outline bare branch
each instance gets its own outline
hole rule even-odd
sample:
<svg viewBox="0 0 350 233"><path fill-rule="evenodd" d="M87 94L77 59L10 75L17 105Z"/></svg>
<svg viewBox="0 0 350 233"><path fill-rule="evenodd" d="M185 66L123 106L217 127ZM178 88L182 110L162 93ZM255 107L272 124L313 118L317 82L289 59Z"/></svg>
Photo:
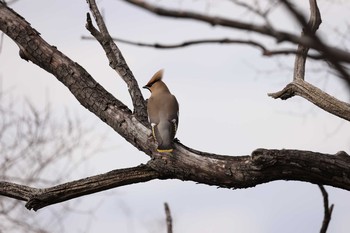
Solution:
<svg viewBox="0 0 350 233"><path fill-rule="evenodd" d="M302 44L306 46L323 52L327 51L327 59L332 57L338 61L350 63L350 53L339 48L335 47L328 46L324 44L321 47L320 44L316 43L313 38L307 35L302 37L283 31L277 30L265 25L260 25L252 24L230 19L226 18L218 17L213 17L193 12L181 10L181 11L167 9L160 7L156 6L145 1L133 0L123 0L126 2L134 5L144 9L148 11L161 16L179 18L187 19L191 19L199 21L208 23L213 26L218 25L225 27L233 28L241 30L250 31L275 38L279 44L281 41L288 41L297 44Z"/></svg>
<svg viewBox="0 0 350 233"><path fill-rule="evenodd" d="M81 119L73 116L70 112L66 111L63 118L57 119L57 112L51 108L48 101L43 108L35 106L27 97L22 105L22 98L13 97L11 92L2 91L0 83L0 180L5 182L1 184L0 191L1 195L6 195L15 199L4 198L0 198L0 231L7 232L22 232L39 233L48 232L43 229L50 229L50 233L57 228L59 232L63 232L61 221L67 216L67 212L66 207L71 206L71 210L80 208L78 202L70 202L60 205L59 210L54 216L48 215L48 221L44 221L36 222L34 215L23 216L22 212L26 210L22 208L24 204L16 199L21 199L30 198L31 193L35 193L39 190L29 187L35 183L35 187L52 186L68 179L73 170L75 171L78 167L84 166L86 159L101 149L100 142L105 139L96 134L92 134L86 126L81 125ZM6 183L8 180L17 184ZM18 195L19 192L23 194L24 198ZM17 106L23 106L20 111ZM78 157L75 156L79 153Z"/></svg>
<svg viewBox="0 0 350 233"><path fill-rule="evenodd" d="M179 43L173 44L148 43L140 42L136 42L119 38L112 37L113 40L119 42L131 45L143 47L147 47L159 49L173 49L182 48L195 45L206 44L241 44L250 45L254 47L259 48L264 56L282 55L297 54L297 50L289 49L271 50L266 48L265 46L258 42L253 40L229 39L231 38L213 39L204 39L187 41ZM319 55L314 54L312 55L306 55L313 59L323 59L323 57ZM95 37L83 36L80 38L87 40L93 40Z"/></svg>
<svg viewBox="0 0 350 233"><path fill-rule="evenodd" d="M53 75L68 88L78 101L86 108L97 116L104 122L108 124L134 146L141 149L140 145L149 141L147 132L151 136L151 131L136 119L127 106L107 92L100 84L96 82L86 70L77 63L73 61L59 51L56 47L49 45L46 41L41 38L39 33L26 21L12 10L0 3L0 30L4 32L17 43L26 59L31 61ZM143 150L147 151L151 149L149 144ZM10 27L14 30L9 30Z"/></svg>
<svg viewBox="0 0 350 233"><path fill-rule="evenodd" d="M69 200L78 197L110 189L121 186L143 182L159 178L159 174L157 172L145 165L141 165L136 167L116 170L103 174L90 177L70 182L49 188L43 189L37 189L22 185L15 184L7 182L0 182L0 195L6 196L20 200L27 201L26 207L29 209L34 209L35 211L46 206Z"/></svg>
<svg viewBox="0 0 350 233"><path fill-rule="evenodd" d="M0 195L5 196L19 200L24 201L25 201L29 200L31 196L35 195L39 191L38 189L29 187L24 185L20 185L8 182L0 181Z"/></svg>
<svg viewBox="0 0 350 233"><path fill-rule="evenodd" d="M313 36L319 27L321 23L321 18L319 10L317 6L316 0L310 0L310 13L311 11L309 22L307 25L305 25L301 34L301 38L305 35L309 35ZM301 44L299 44L297 49L298 53L296 56L295 60L294 71L294 80L299 79L305 80L305 65L307 56L309 49L309 47L307 47Z"/></svg>
<svg viewBox="0 0 350 233"><path fill-rule="evenodd" d="M324 110L348 121L350 121L350 104L339 100L332 96L324 92L320 89L305 81L301 79L298 79L287 85L284 89L278 92L274 93L270 93L267 95L275 99L279 98L285 100L292 97L296 95L304 98Z"/></svg>
<svg viewBox="0 0 350 233"><path fill-rule="evenodd" d="M324 218L322 223L322 227L321 228L320 233L326 233L330 222L332 213L334 206L334 204L333 204L330 206L329 207L328 194L326 190L323 185L318 185L321 191L323 197L324 207Z"/></svg>
<svg viewBox="0 0 350 233"><path fill-rule="evenodd" d="M137 167L124 169L115 170L104 174L91 177L44 189L36 189L7 182L0 182L0 194L21 200L29 201L26 205L27 208L36 210L52 204L58 203L85 195L121 186L157 179L173 179L188 180L205 184L228 188L244 188L253 187L260 184L276 180L297 180L320 184L332 185L346 190L350 190L350 156L344 152L339 152L335 155L323 154L309 151L291 150L275 150L259 149L254 151L251 156L225 156L205 153L191 149L182 145L177 145L175 150L172 156L160 157L155 157L149 161L147 165L141 165Z"/></svg>
<svg viewBox="0 0 350 233"><path fill-rule="evenodd" d="M170 210L168 203L164 203L165 212L166 216L166 223L167 229L167 233L173 233L172 218Z"/></svg>
<svg viewBox="0 0 350 233"><path fill-rule="evenodd" d="M87 14L87 20L86 27L89 32L94 36L104 49L109 60L109 64L120 76L124 80L128 87L128 90L132 100L134 111L136 118L140 120L143 124L148 125L148 120L145 102L137 82L132 72L128 66L121 52L117 46L113 41L109 33L101 15L96 4L95 0L88 0L87 2L94 17L97 23L98 27L100 31L97 30L93 25L89 14Z"/></svg>
<svg viewBox="0 0 350 233"><path fill-rule="evenodd" d="M267 24L267 25L271 26L272 25L269 21L268 17L267 17L270 12L279 4L279 1L276 1L273 3L271 5L268 9L265 10L259 9L258 5L259 1L254 1L254 6L242 1L238 0L231 0L231 2L232 2L238 6L242 7L251 12L259 16L264 19Z"/></svg>
<svg viewBox="0 0 350 233"><path fill-rule="evenodd" d="M306 99L322 109L330 113L340 117L346 120L350 121L350 105L335 98L326 93L314 86L304 81L305 71L305 65L309 47L299 44L298 47L298 52L295 59L294 69L294 73L293 82L289 84L282 90L278 92L274 93L269 93L268 95L276 99L279 98L285 100L292 97L296 95L300 96ZM321 23L321 18L319 10L317 6L316 0L310 0L310 10L311 12L309 21L307 24L303 17L300 13L296 11L292 5L287 1L283 1L288 7L291 10L304 26L302 36L309 35L315 38L315 33Z"/></svg>
<svg viewBox="0 0 350 233"><path fill-rule="evenodd" d="M310 4L310 8L311 14L309 23L307 23L303 15L298 11L295 8L288 0L281 0L284 4L300 23L303 27L305 37L305 35L311 38L314 43L314 45L318 48L319 52L323 53L325 58L329 61L340 74L343 79L350 85L350 77L348 73L340 63L342 61L335 56L334 55L332 49L327 46L315 33L321 23L321 18L319 10L317 4L317 0L309 0ZM305 48L300 48L303 50L311 46L300 43L299 46L305 46ZM307 53L307 50L304 52Z"/></svg>

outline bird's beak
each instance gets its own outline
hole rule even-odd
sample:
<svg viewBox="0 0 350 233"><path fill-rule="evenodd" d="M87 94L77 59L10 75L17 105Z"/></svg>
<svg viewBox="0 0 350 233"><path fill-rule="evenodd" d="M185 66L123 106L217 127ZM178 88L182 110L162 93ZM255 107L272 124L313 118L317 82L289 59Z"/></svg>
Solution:
<svg viewBox="0 0 350 233"><path fill-rule="evenodd" d="M146 86L141 87L149 90L149 88L150 87Z"/></svg>

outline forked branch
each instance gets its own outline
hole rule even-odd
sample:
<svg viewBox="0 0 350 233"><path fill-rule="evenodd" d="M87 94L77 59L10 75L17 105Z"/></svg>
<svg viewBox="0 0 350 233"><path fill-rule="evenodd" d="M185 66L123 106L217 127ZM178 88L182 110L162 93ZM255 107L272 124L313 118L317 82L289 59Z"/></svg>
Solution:
<svg viewBox="0 0 350 233"><path fill-rule="evenodd" d="M309 49L310 48L302 44L298 44L298 52L296 55L294 67L294 74L293 81L289 84L282 90L278 92L274 93L269 93L268 95L276 99L278 98L285 100L292 97L296 95L300 96L311 102L322 109L328 112L346 120L350 121L350 106L349 104L339 100L332 96L324 92L318 88L309 83L305 81L305 68L307 56ZM285 0L284 3L301 23L304 27L303 29L302 36L308 35L316 39L315 34L321 23L321 16L317 4L316 0L310 0L310 18L308 23L304 20L303 16L299 14L289 2L290 1Z"/></svg>
<svg viewBox="0 0 350 233"><path fill-rule="evenodd" d="M148 124L146 106L145 102L137 82L132 72L128 66L121 52L118 47L114 42L109 33L102 17L96 4L95 0L87 0L88 4L93 15L97 23L99 30L94 27L89 13L87 13L87 20L86 27L101 45L105 51L106 55L109 60L109 64L120 76L124 80L128 87L128 90L132 100L135 115L137 119L141 122L146 125Z"/></svg>
<svg viewBox="0 0 350 233"><path fill-rule="evenodd" d="M332 52L329 48L315 33L321 23L321 16L317 4L317 0L309 0L310 6L310 18L308 23L302 14L298 11L295 8L288 0L281 0L281 1L295 17L303 27L303 31L302 36L303 37L307 36L311 38L316 47L318 47L318 51L323 54L326 60L328 60L339 73L342 78L350 85L350 79L349 75L342 65L340 64L341 60L339 60L334 56L333 56ZM305 50L304 53L306 54L310 46L299 43L299 47L303 50ZM294 69L298 68L297 63Z"/></svg>

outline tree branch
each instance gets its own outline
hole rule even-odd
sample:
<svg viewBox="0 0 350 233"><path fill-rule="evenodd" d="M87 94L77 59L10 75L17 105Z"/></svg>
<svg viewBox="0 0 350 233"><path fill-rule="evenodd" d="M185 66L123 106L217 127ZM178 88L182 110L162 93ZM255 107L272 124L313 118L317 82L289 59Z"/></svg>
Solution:
<svg viewBox="0 0 350 233"><path fill-rule="evenodd" d="M314 36L322 21L321 20L321 16L315 0L310 0L310 16L309 23L305 25L301 34L301 37L306 36L304 35ZM296 56L295 60L294 71L294 80L299 79L300 79L304 80L305 72L305 65L307 56L309 49L309 47L299 44L297 49L298 53Z"/></svg>
<svg viewBox="0 0 350 233"><path fill-rule="evenodd" d="M24 201L28 201L32 195L34 195L39 192L39 189L33 188L28 186L22 185L17 184L3 181L0 181L0 195L5 196L19 200Z"/></svg>
<svg viewBox="0 0 350 233"><path fill-rule="evenodd" d="M245 40L225 38L219 39L207 39L193 40L172 44L151 43L137 42L120 38L112 37L113 41L120 42L126 44L143 47L147 47L159 49L173 49L182 48L195 45L206 44L241 44L250 45L254 47L259 48L264 56L283 55L293 54L297 54L299 52L293 49L289 49L271 50L266 48L265 46L258 42L253 40ZM323 56L313 54L306 55L313 59L323 59ZM91 40L96 39L93 37L83 36L80 38L87 40Z"/></svg>
<svg viewBox="0 0 350 233"><path fill-rule="evenodd" d="M335 98L324 92L318 88L304 81L305 77L305 66L307 55L309 48L299 43L298 48L298 53L295 58L293 82L289 84L281 91L274 93L269 93L268 95L276 99L279 98L285 100L292 97L296 95L300 96L306 99L322 109L328 112L344 119L350 121L350 105ZM298 13L291 5L288 1L283 1L288 7L296 16L295 17L301 21L304 27L303 29L302 36L306 34L307 35L314 37L315 33L319 27L321 23L321 16L317 4L316 0L310 0L310 18L308 23L304 20L303 16Z"/></svg>
<svg viewBox="0 0 350 233"><path fill-rule="evenodd" d="M172 218L170 210L168 203L164 203L165 212L166 216L166 223L167 229L167 233L173 233Z"/></svg>
<svg viewBox="0 0 350 233"><path fill-rule="evenodd" d="M292 150L280 150L258 149L252 152L251 156L224 156L196 151L181 144L177 144L172 157L166 157L165 162L163 158L156 157L148 163L151 167L167 177L183 180L188 180L210 185L229 188L244 188L253 187L257 185L276 180L294 180L305 181L317 184L324 184L350 190L350 170L346 170L350 167L350 156L344 152L339 152L335 155L324 154L310 151Z"/></svg>
<svg viewBox="0 0 350 233"><path fill-rule="evenodd" d="M301 79L297 79L289 84L282 90L278 92L274 93L270 93L267 95L275 99L279 98L285 100L292 97L296 95L302 97L307 100L324 110L345 120L350 121L350 104L339 100L316 87L309 83Z"/></svg>
<svg viewBox="0 0 350 233"><path fill-rule="evenodd" d="M23 18L16 13L11 9L0 3L0 30L7 34L10 38L16 42L20 49L20 56L26 60L31 61L53 75L68 88L78 101L86 108L109 125L134 146L144 151L150 150L148 135L151 135L151 131L136 119L129 109L120 101L115 98L93 79L87 71L77 63L73 61L63 54L54 46L49 45L46 41L41 38L39 33Z"/></svg>
<svg viewBox="0 0 350 233"><path fill-rule="evenodd" d="M172 154L160 154L155 151L156 146L151 134L151 130L143 125L130 111L123 103L116 99L101 86L78 64L74 62L41 38L39 34L21 17L0 2L0 29L17 43L24 57L51 73L66 86L81 104L109 125L132 145L149 155L151 159L148 163L137 167L117 170L101 175L68 183L45 189L36 189L25 186L11 185L7 182L0 182L0 194L27 201L27 208L39 209L45 206L103 190L128 184L147 181L153 179L174 179L187 180L215 186L230 188L246 188L276 180L296 180L329 185L350 191L350 156L344 152L340 152L335 155L325 154L308 151L294 150L276 150L258 149L249 156L226 156L206 153L192 149L183 145L179 142L175 143L175 149Z"/></svg>
<svg viewBox="0 0 350 233"><path fill-rule="evenodd" d="M350 76L344 68L339 62L341 62L340 60L333 56L332 52L329 48L315 33L321 23L321 16L317 4L317 0L309 0L310 4L310 13L311 11L309 23L307 23L303 15L298 11L294 7L288 0L280 0L295 17L303 27L303 34L309 36L314 42L315 46L319 48L318 51L324 54L325 59L327 59L341 75L340 77L343 78L350 86ZM300 44L302 50L305 50L304 53L307 53L309 46L304 45Z"/></svg>
<svg viewBox="0 0 350 233"><path fill-rule="evenodd" d="M148 118L146 108L146 104L143 97L137 82L132 72L128 66L121 52L111 37L96 4L95 0L86 0L94 17L98 25L99 31L93 26L89 13L87 13L87 20L86 27L101 45L105 51L106 55L109 60L109 64L120 76L124 80L127 85L132 101L136 118L142 122L143 124L148 125Z"/></svg>
<svg viewBox="0 0 350 233"><path fill-rule="evenodd" d="M86 195L126 185L149 181L160 177L157 172L145 165L141 165L136 167L124 169L114 170L104 174L93 176L78 180L59 185L44 189L39 189L7 182L0 182L0 195L6 196L27 202L26 207L29 209L37 210L46 206L62 202L85 195Z"/></svg>
<svg viewBox="0 0 350 233"><path fill-rule="evenodd" d="M333 57L333 58L338 60L338 61L350 63L350 53L339 48L330 46L324 45L326 47L320 47L319 44L315 43L314 39L309 36L305 36L301 37L284 31L276 30L268 26L264 25L257 25L243 22L226 18L218 17L213 17L189 11L180 10L180 11L167 9L160 7L156 6L145 1L133 0L123 0L126 2L146 10L153 13L161 16L178 18L187 19L192 19L198 21L204 22L214 26L216 25L248 31L256 32L256 33L272 37L276 39L278 43L286 41L296 44L303 44L304 46L312 48L318 51L323 51L327 50L327 58Z"/></svg>
<svg viewBox="0 0 350 233"><path fill-rule="evenodd" d="M321 191L323 197L324 207L324 217L322 225L320 232L321 233L326 233L330 222L332 213L334 206L334 204L333 204L330 206L329 207L328 194L323 185L318 185Z"/></svg>
<svg viewBox="0 0 350 233"><path fill-rule="evenodd" d="M323 184L341 188L346 190L350 190L350 156L344 152L340 152L335 155L323 154L309 151L289 150L275 150L259 149L253 152L251 156L225 156L206 153L194 150L186 147L180 144L176 146L173 156L156 157L149 161L147 165L142 165L132 168L115 170L101 175L94 176L44 189L38 189L7 182L0 182L0 194L6 196L17 199L27 201L26 208L37 210L46 206L104 190L135 183L144 182L155 179L176 179L192 181L209 185L213 185L226 188L246 188L276 180L296 180L309 182L317 184Z"/></svg>

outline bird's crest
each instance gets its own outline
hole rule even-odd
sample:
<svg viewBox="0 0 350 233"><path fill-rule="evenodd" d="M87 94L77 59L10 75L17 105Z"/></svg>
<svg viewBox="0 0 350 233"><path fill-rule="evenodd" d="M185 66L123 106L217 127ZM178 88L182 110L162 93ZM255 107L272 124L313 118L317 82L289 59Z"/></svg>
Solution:
<svg viewBox="0 0 350 233"><path fill-rule="evenodd" d="M146 85L146 87L151 87L153 84L162 79L163 75L163 69L160 70L154 74L152 78L150 80Z"/></svg>

